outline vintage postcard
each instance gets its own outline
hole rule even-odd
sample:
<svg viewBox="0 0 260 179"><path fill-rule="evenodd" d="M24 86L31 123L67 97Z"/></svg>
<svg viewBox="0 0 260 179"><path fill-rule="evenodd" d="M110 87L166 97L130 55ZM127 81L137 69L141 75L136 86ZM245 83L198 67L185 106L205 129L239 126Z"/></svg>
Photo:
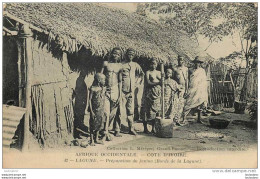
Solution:
<svg viewBox="0 0 260 179"><path fill-rule="evenodd" d="M3 169L22 168L231 168L245 168L253 170L257 168L257 147L258 71L258 3L219 3L215 2L199 3L170 2L160 3L83 3L14 3L3 3L2 79L3 101L2 137Z"/></svg>

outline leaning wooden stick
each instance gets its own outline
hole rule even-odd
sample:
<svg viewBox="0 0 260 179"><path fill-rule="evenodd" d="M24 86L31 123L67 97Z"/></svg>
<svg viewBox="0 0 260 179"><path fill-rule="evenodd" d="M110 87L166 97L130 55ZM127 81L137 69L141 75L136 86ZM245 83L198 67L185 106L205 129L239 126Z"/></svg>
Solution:
<svg viewBox="0 0 260 179"><path fill-rule="evenodd" d="M165 82L164 75L165 77L164 69L164 65L165 64L161 63L161 79L162 83L161 86L162 84L161 91L161 108L162 114L161 119L164 119L165 110L164 107L164 91L165 85L164 87Z"/></svg>

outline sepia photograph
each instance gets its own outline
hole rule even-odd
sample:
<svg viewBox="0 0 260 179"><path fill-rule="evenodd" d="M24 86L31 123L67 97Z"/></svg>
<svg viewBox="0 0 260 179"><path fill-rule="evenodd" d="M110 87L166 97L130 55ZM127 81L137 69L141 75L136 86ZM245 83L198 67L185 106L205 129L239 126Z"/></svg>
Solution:
<svg viewBox="0 0 260 179"><path fill-rule="evenodd" d="M53 168L170 168L190 169L229 168L232 173L240 172L236 168L258 169L258 31L258 2L131 2L125 3L97 2L7 2L2 4L2 144L2 169Z"/></svg>

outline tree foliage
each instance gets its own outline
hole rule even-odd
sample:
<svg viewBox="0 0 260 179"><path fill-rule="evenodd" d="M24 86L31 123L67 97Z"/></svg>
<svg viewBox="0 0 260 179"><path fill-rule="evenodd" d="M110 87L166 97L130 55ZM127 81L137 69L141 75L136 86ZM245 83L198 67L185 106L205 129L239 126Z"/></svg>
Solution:
<svg viewBox="0 0 260 179"><path fill-rule="evenodd" d="M207 8L208 4L206 3L146 3L138 6L137 11L139 14L152 17L154 13L155 14L160 18L159 20L160 22L168 24L180 30L187 32L187 34L191 37L195 37L197 40L197 36L207 29L203 29L213 24L212 23L211 18L215 15L215 11L213 11L209 12Z"/></svg>
<svg viewBox="0 0 260 179"><path fill-rule="evenodd" d="M256 58L257 56L256 52L257 48L256 44L257 40L257 7L255 3L145 3L139 5L137 9L137 13L145 16L152 17L155 15L159 17L159 21L170 25L178 29L187 32L188 36L195 38L198 42L198 36L201 35L208 39L209 43L221 41L225 36L231 35L235 32L239 32L241 38L242 52L248 60L249 57ZM246 40L247 44L244 48L243 41Z"/></svg>
<svg viewBox="0 0 260 179"><path fill-rule="evenodd" d="M258 10L257 3L217 3L212 3L143 3L138 6L137 11L140 15L147 16L151 18L160 17L156 20L174 27L179 30L185 31L189 36L195 38L199 46L198 36L202 36L208 40L210 45L214 42L222 41L224 37L238 33L240 38L241 45L241 49L235 52L231 52L231 54L226 57L220 59L220 61L231 62L233 63L237 57L241 59L245 59L247 67L246 73L241 95L240 100L244 101L243 97L246 96L247 82L247 76L250 72L251 69L257 67L257 29L258 25L257 12ZM234 62L233 66L237 65Z"/></svg>

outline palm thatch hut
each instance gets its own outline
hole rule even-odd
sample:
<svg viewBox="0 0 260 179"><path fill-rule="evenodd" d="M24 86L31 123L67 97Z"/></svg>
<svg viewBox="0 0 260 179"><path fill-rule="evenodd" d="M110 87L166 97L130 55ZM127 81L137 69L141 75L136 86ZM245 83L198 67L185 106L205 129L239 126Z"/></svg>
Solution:
<svg viewBox="0 0 260 179"><path fill-rule="evenodd" d="M87 94L87 88L92 82L93 74L101 68L103 62L113 47L119 46L123 51L129 48L135 49L137 53L136 61L145 69L147 60L151 58L156 58L161 61L166 62L177 58L177 55L182 55L188 60L193 59L200 52L195 42L188 38L186 34L157 23L144 17L118 9L108 8L92 3L6 3L4 6L3 32L4 48L3 64L4 68L4 104L11 100L17 101L18 106L26 109L24 124L24 146L28 144L29 135L34 134L32 136L45 146L51 146L62 143L72 137L74 121L74 110L78 110L76 113L80 119L85 113L86 104ZM75 104L73 104L73 96L75 96Z"/></svg>

